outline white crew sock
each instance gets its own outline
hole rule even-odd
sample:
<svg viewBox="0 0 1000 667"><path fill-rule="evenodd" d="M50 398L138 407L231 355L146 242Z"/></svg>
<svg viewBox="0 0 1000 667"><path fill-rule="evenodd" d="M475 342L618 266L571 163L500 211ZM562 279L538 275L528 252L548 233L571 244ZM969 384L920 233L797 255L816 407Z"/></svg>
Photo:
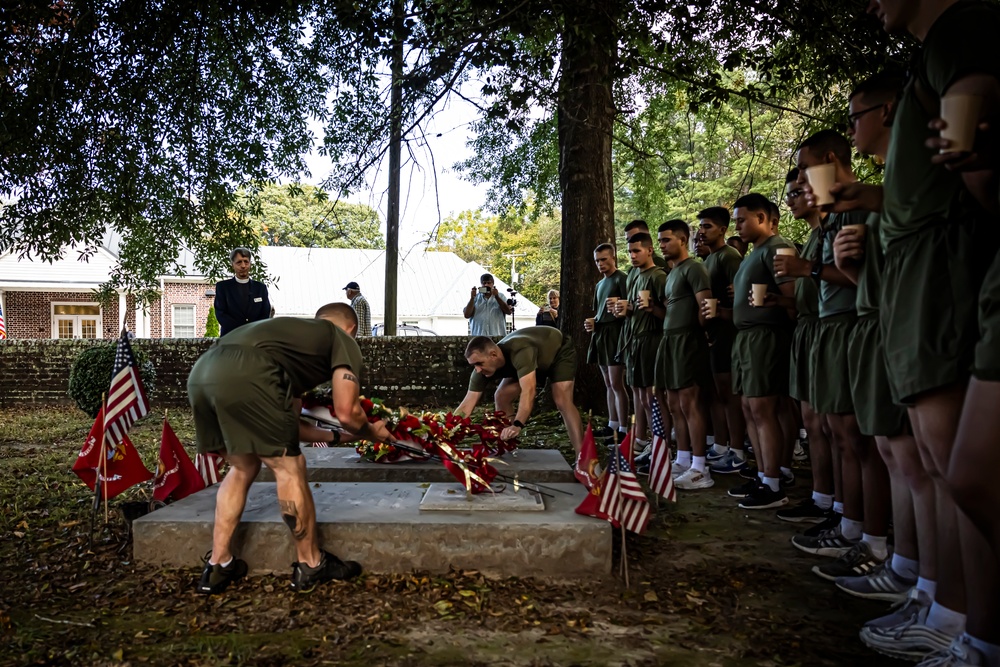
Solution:
<svg viewBox="0 0 1000 667"><path fill-rule="evenodd" d="M841 533L846 540L857 541L862 537L863 531L863 524L861 521L857 521L842 517L840 525Z"/></svg>
<svg viewBox="0 0 1000 667"><path fill-rule="evenodd" d="M807 433L805 429L801 428L799 431L799 441L803 441L807 440Z"/></svg>
<svg viewBox="0 0 1000 667"><path fill-rule="evenodd" d="M680 465L687 467L691 467L692 463L692 451L686 451L678 450L677 454L677 458L676 462Z"/></svg>
<svg viewBox="0 0 1000 667"><path fill-rule="evenodd" d="M843 515L844 509L843 502L834 500L833 505L834 512L838 514Z"/></svg>
<svg viewBox="0 0 1000 667"><path fill-rule="evenodd" d="M231 556L229 560L224 563L213 563L211 559L209 560L209 564L212 565L219 565L224 568L228 567L233 561L234 557Z"/></svg>
<svg viewBox="0 0 1000 667"><path fill-rule="evenodd" d="M885 560L888 556L887 543L887 538L884 536L873 536L863 532L861 540L867 544L868 544L873 556L881 560Z"/></svg>
<svg viewBox="0 0 1000 667"><path fill-rule="evenodd" d="M628 432L628 428L624 426L620 426L618 429L619 433L623 434L627 434Z"/></svg>
<svg viewBox="0 0 1000 667"><path fill-rule="evenodd" d="M709 435L707 436L706 437L706 447L710 447L716 444L715 436L713 435Z"/></svg>
<svg viewBox="0 0 1000 667"><path fill-rule="evenodd" d="M1000 645L989 643L967 633L964 633L970 645L982 654L986 661L986 665L1000 665Z"/></svg>
<svg viewBox="0 0 1000 667"><path fill-rule="evenodd" d="M933 600L936 594L936 580L932 580L921 577L918 576L916 585L916 589L926 594L929 600Z"/></svg>
<svg viewBox="0 0 1000 667"><path fill-rule="evenodd" d="M615 430L620 428L620 422L616 421L613 421L609 420L608 424L608 428L612 430Z"/></svg>
<svg viewBox="0 0 1000 667"><path fill-rule="evenodd" d="M730 451L730 447L727 445L719 445L717 442L709 447L709 450L714 454L712 455L724 456Z"/></svg>
<svg viewBox="0 0 1000 667"><path fill-rule="evenodd" d="M691 467L697 471L701 472L705 472L706 456L693 456L692 459Z"/></svg>
<svg viewBox="0 0 1000 667"><path fill-rule="evenodd" d="M729 451L733 453L734 457L740 461L745 461L745 452L741 449L730 448L729 447Z"/></svg>
<svg viewBox="0 0 1000 667"><path fill-rule="evenodd" d="M779 491L780 487L780 480L777 478L773 478L764 476L761 481L772 490L771 491L775 492Z"/></svg>
<svg viewBox="0 0 1000 667"><path fill-rule="evenodd" d="M781 474L787 477L792 476L792 471L790 468L786 467L780 467L780 470Z"/></svg>
<svg viewBox="0 0 1000 667"><path fill-rule="evenodd" d="M890 566L893 572L906 581L912 581L918 579L919 568L919 564L917 560L910 559L902 556L897 552L893 554Z"/></svg>
<svg viewBox="0 0 1000 667"><path fill-rule="evenodd" d="M927 615L926 626L940 631L951 636L957 636L965 631L966 621L966 615L947 608L934 601Z"/></svg>
<svg viewBox="0 0 1000 667"><path fill-rule="evenodd" d="M818 508L824 510L829 510L833 505L833 496L829 494L825 494L814 491L812 493L812 499Z"/></svg>
<svg viewBox="0 0 1000 667"><path fill-rule="evenodd" d="M758 469L758 474L757 472L758 478L762 481L763 481L765 477L764 473L762 469Z"/></svg>

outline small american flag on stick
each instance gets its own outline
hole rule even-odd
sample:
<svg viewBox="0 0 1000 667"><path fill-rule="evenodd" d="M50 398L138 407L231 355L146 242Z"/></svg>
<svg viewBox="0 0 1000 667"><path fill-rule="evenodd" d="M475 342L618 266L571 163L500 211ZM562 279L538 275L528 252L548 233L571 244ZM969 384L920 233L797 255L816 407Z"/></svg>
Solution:
<svg viewBox="0 0 1000 667"><path fill-rule="evenodd" d="M128 337L128 331L124 329L118 341L107 402L106 425L107 439L115 445L120 444L125 435L134 423L149 413L149 406L136 365L135 358Z"/></svg>
<svg viewBox="0 0 1000 667"><path fill-rule="evenodd" d="M671 502L676 502L676 491L672 475L672 466L670 458L669 440L666 436L661 413L658 401L654 397L652 405L652 429L653 435L649 475L649 486L658 495Z"/></svg>

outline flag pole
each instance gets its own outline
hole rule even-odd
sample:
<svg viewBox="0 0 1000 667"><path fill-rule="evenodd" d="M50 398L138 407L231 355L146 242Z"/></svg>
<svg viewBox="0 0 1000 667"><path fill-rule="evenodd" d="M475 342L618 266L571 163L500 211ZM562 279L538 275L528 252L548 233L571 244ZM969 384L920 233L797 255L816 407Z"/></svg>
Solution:
<svg viewBox="0 0 1000 667"><path fill-rule="evenodd" d="M621 567L624 577L626 588L629 588L628 560L627 559L627 538L626 531L623 521L620 524L622 548L621 557ZM635 441L635 415L632 414L630 428L631 433L630 444L632 448ZM619 470L619 475L616 476L619 489L619 498L621 490L621 475ZM620 451L620 447L616 444L616 448Z"/></svg>
<svg viewBox="0 0 1000 667"><path fill-rule="evenodd" d="M102 453L100 461L104 471L103 478L107 480L107 463L106 440L107 412L106 393L102 397ZM109 523L108 508L108 491L107 484L103 484L103 495L105 519L105 525Z"/></svg>
<svg viewBox="0 0 1000 667"><path fill-rule="evenodd" d="M97 513L100 507L100 502L102 486L101 473L101 463L95 472L94 497L91 510L90 523L90 531L89 536L88 551L92 551L94 527ZM104 435L105 418L102 415L102 437L99 456L99 462L103 462L105 458ZM103 414L105 409L106 393L102 393L101 404L101 410Z"/></svg>

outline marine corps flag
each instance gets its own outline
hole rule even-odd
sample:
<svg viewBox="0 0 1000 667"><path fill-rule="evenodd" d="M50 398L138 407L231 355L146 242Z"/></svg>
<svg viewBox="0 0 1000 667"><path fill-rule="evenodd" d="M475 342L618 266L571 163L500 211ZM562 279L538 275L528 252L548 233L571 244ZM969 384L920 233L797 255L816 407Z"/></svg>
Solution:
<svg viewBox="0 0 1000 667"><path fill-rule="evenodd" d="M101 495L107 499L112 498L136 484L150 479L154 476L143 464L134 446L125 434L122 434L120 443L114 446L108 441L102 448L102 443L105 439L104 422L104 411L102 407L97 416L88 437L73 466L73 472L93 491L99 475L103 489ZM105 451L105 461L101 460L101 451Z"/></svg>
<svg viewBox="0 0 1000 667"><path fill-rule="evenodd" d="M574 469L574 474L577 480L589 490L591 490L599 484L600 475L599 468L599 462L591 423L588 422L587 428L582 442L581 451L577 459Z"/></svg>
<svg viewBox="0 0 1000 667"><path fill-rule="evenodd" d="M154 489L153 496L154 500L165 501L171 497L175 500L179 500L193 493L205 488L205 483L184 449L168 421L164 417L162 432L158 471L153 485Z"/></svg>

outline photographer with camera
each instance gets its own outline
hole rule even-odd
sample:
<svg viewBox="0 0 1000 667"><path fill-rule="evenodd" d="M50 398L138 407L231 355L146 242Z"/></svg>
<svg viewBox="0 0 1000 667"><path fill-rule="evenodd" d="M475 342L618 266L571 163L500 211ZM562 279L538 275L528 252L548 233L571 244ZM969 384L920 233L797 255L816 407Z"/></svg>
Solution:
<svg viewBox="0 0 1000 667"><path fill-rule="evenodd" d="M463 314L470 322L470 336L502 336L506 334L506 327L505 316L513 311L511 301L502 297L495 286L493 275L486 273L480 277L481 287L472 287L469 301L464 309Z"/></svg>
<svg viewBox="0 0 1000 667"><path fill-rule="evenodd" d="M558 310L560 303L560 299L559 290L548 290L547 297L547 304L538 311L535 324L538 326L549 326L559 328L558 319L559 315Z"/></svg>

